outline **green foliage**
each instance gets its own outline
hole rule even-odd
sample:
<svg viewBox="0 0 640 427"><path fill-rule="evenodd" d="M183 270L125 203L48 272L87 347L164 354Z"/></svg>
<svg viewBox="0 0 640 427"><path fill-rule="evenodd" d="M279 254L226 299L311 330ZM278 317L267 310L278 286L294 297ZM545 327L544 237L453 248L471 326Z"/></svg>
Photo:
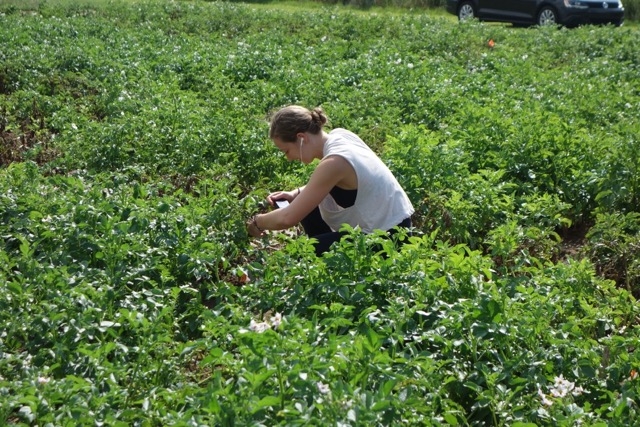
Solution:
<svg viewBox="0 0 640 427"><path fill-rule="evenodd" d="M625 19L631 21L638 21L640 18L640 1L636 0L628 0L624 2L625 10Z"/></svg>
<svg viewBox="0 0 640 427"><path fill-rule="evenodd" d="M640 214L636 212L626 214L617 212L598 215L595 224L586 235L587 243L584 249L590 258L594 260L598 272L623 286L636 296L640 296Z"/></svg>
<svg viewBox="0 0 640 427"><path fill-rule="evenodd" d="M289 8L233 2L68 1L0 3L0 396L0 425L514 425L629 425L637 418L640 395L638 343L638 223L639 47L635 28L585 27L574 30L467 24L425 13L365 11L331 5ZM380 234L365 235L355 229L321 258L315 256L310 238L282 232L249 242L244 224L268 191L303 184L312 169L284 161L268 140L266 118L272 110L289 103L324 106L334 127L347 127L363 136L393 170L416 208L414 231L400 251ZM587 229L584 250L568 257L563 237ZM436 2L397 2L384 6L430 6Z"/></svg>

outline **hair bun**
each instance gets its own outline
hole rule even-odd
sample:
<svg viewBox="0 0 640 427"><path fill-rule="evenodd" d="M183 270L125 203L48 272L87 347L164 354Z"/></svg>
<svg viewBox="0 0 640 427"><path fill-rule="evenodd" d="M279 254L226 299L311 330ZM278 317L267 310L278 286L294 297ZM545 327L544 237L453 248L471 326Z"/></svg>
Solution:
<svg viewBox="0 0 640 427"><path fill-rule="evenodd" d="M321 127L325 125L327 123L328 119L325 112L324 111L321 107L315 107L311 112L311 117L313 122L318 123Z"/></svg>

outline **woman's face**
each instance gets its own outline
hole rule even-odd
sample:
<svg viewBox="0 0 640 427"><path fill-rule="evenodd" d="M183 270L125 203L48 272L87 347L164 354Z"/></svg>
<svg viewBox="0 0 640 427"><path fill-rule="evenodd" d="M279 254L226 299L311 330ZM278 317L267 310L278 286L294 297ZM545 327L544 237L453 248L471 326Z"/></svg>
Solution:
<svg viewBox="0 0 640 427"><path fill-rule="evenodd" d="M273 141L275 146L282 152L283 152L287 160L290 161L298 160L302 162L302 156L301 145L298 143L284 142L279 138L275 138Z"/></svg>

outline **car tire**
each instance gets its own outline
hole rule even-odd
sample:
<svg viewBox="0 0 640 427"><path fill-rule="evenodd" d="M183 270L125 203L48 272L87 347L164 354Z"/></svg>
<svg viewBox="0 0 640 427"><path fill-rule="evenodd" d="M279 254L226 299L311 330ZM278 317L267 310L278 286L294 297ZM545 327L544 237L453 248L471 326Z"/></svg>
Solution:
<svg viewBox="0 0 640 427"><path fill-rule="evenodd" d="M468 21L474 19L476 16L476 12L473 3L469 1L463 1L460 5L458 9L458 17L459 21Z"/></svg>
<svg viewBox="0 0 640 427"><path fill-rule="evenodd" d="M543 6L537 14L537 18L536 22L538 26L556 26L560 24L558 21L558 15L556 11L553 7L547 6Z"/></svg>

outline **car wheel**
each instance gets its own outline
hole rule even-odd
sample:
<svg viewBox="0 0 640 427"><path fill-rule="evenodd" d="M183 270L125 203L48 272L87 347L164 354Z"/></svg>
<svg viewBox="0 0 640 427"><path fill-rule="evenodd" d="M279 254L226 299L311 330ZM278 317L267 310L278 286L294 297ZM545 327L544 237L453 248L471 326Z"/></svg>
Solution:
<svg viewBox="0 0 640 427"><path fill-rule="evenodd" d="M537 23L540 26L554 26L559 24L557 12L553 8L548 6L545 6L538 12Z"/></svg>
<svg viewBox="0 0 640 427"><path fill-rule="evenodd" d="M472 2L468 1L463 1L458 10L458 17L460 21L466 21L471 20L476 17L475 16L475 10Z"/></svg>

